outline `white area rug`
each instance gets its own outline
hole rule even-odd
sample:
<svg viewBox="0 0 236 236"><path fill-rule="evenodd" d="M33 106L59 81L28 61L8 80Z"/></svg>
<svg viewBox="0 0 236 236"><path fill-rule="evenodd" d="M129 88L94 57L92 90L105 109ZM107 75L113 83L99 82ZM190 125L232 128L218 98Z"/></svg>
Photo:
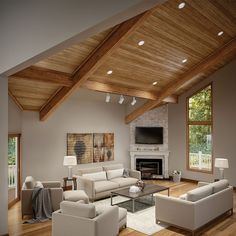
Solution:
<svg viewBox="0 0 236 236"><path fill-rule="evenodd" d="M131 228L135 230L143 233L149 235L151 235L167 227L169 225L159 224L159 225L155 223L155 206L151 206L146 208L142 210L140 210L134 213L128 211L127 218L127 227ZM99 207L108 206L110 205L110 198L109 198L98 201L97 200L94 204L99 208ZM115 196L114 198L113 196L113 204L114 204L129 200L127 198L119 196Z"/></svg>

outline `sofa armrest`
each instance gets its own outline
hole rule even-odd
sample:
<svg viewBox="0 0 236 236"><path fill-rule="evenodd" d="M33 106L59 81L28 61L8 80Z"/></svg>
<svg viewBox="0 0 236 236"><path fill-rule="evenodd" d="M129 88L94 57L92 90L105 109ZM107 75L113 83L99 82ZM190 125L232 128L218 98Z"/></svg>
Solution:
<svg viewBox="0 0 236 236"><path fill-rule="evenodd" d="M31 215L33 214L32 207L32 196L33 190L31 189L22 189L21 192L21 205L22 219L24 215Z"/></svg>
<svg viewBox="0 0 236 236"><path fill-rule="evenodd" d="M65 236L65 235L69 236L88 235L95 236L96 234L96 225L94 220L93 219L78 217L61 213L61 210L52 213L52 236Z"/></svg>
<svg viewBox="0 0 236 236"><path fill-rule="evenodd" d="M80 176L77 179L78 189L84 190L88 196L90 200L93 200L95 196L95 192L94 181L90 179Z"/></svg>
<svg viewBox="0 0 236 236"><path fill-rule="evenodd" d="M129 173L130 177L137 178L135 179L141 180L141 172L136 170L129 170Z"/></svg>
<svg viewBox="0 0 236 236"><path fill-rule="evenodd" d="M199 187L205 186L211 183L207 182L199 181L197 185Z"/></svg>
<svg viewBox="0 0 236 236"><path fill-rule="evenodd" d="M165 195L156 194L155 199L155 207L156 213L155 211L157 221L161 221L184 228L192 230L196 229L195 228L194 216L195 204L192 202L173 197L169 197Z"/></svg>
<svg viewBox="0 0 236 236"><path fill-rule="evenodd" d="M60 188L61 186L61 182L59 181L42 181L43 187L46 188Z"/></svg>
<svg viewBox="0 0 236 236"><path fill-rule="evenodd" d="M63 200L63 189L61 188L51 188L50 191L51 202L53 211L55 211L59 209L60 209L60 204Z"/></svg>
<svg viewBox="0 0 236 236"><path fill-rule="evenodd" d="M118 235L119 231L119 213L118 206L109 206L105 208L101 214L94 218L94 219L96 222L96 234L97 236L112 235Z"/></svg>

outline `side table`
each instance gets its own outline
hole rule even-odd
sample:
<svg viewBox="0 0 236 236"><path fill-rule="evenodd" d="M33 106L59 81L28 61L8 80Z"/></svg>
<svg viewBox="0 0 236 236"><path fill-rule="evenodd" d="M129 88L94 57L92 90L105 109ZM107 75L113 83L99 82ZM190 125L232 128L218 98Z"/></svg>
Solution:
<svg viewBox="0 0 236 236"><path fill-rule="evenodd" d="M73 190L71 189L76 190L77 190L77 178L76 177L72 177L71 179L67 177L64 177L63 180L64 180L64 184L63 189L64 191L69 190ZM67 183L68 181L72 181L73 183L73 188L71 185L67 185Z"/></svg>

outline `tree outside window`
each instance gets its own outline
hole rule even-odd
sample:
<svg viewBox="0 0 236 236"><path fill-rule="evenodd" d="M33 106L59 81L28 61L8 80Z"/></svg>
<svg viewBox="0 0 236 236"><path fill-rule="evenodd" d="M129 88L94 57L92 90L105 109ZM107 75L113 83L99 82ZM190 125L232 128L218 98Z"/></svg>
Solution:
<svg viewBox="0 0 236 236"><path fill-rule="evenodd" d="M187 99L187 144L187 157L188 169L198 171L208 172L212 172L212 86L211 84L206 87L192 96Z"/></svg>

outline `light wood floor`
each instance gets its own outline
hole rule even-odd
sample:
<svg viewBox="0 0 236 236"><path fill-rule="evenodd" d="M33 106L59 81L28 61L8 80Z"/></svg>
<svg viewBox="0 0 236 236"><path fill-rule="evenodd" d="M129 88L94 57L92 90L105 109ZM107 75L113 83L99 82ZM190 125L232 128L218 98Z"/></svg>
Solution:
<svg viewBox="0 0 236 236"><path fill-rule="evenodd" d="M26 224L22 224L21 215L20 202L16 203L9 211L8 217L9 227L9 232L10 236L17 235L22 235L29 236L27 235L44 236L51 236L51 222L40 223L33 225ZM236 236L236 212L231 217L224 216L207 226L202 230L200 231L198 235L217 236ZM178 183L178 184L168 181L157 180L159 181L147 181L150 183L158 184L170 187L170 196L178 196L196 187L195 183L185 182ZM178 229L174 227L169 227L169 228L162 230L152 236L172 236L189 235L189 233L185 231ZM120 232L119 236L143 236L146 234L141 233L129 228L125 228ZM234 213L236 210L236 191L234 194ZM162 194L167 194L166 192Z"/></svg>

